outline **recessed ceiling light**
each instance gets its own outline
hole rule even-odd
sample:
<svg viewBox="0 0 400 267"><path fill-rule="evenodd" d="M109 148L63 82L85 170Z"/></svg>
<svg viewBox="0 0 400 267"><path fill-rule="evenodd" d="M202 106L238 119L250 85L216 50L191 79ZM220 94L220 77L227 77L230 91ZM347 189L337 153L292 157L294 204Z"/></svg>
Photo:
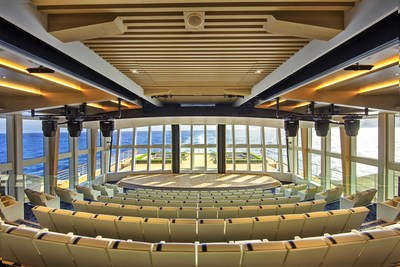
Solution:
<svg viewBox="0 0 400 267"><path fill-rule="evenodd" d="M255 73L258 74L262 73L262 70L256 70Z"/></svg>
<svg viewBox="0 0 400 267"><path fill-rule="evenodd" d="M132 69L131 72L135 74L138 74L140 72L136 69Z"/></svg>
<svg viewBox="0 0 400 267"><path fill-rule="evenodd" d="M3 80L4 79L8 78L6 76L2 76Z"/></svg>

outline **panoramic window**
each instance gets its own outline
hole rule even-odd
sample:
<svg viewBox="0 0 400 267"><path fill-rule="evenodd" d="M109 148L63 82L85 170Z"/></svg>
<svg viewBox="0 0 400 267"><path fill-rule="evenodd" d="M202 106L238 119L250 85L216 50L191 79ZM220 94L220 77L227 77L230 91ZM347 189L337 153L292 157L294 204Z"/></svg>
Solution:
<svg viewBox="0 0 400 267"><path fill-rule="evenodd" d="M24 119L23 122L23 158L24 160L42 157L44 156L44 138L42 130L42 126L41 121L37 120L30 120ZM40 171L43 173L43 170Z"/></svg>
<svg viewBox="0 0 400 267"><path fill-rule="evenodd" d="M377 159L378 157L378 118L368 118L360 120L360 129L356 138L356 145L357 143L356 151L356 155L360 157L372 158Z"/></svg>
<svg viewBox="0 0 400 267"><path fill-rule="evenodd" d="M84 128L81 133L81 134L78 138L78 150L84 150L88 149L88 133L87 129Z"/></svg>
<svg viewBox="0 0 400 267"><path fill-rule="evenodd" d="M70 151L69 142L69 134L67 128L61 127L60 129L59 146L59 153L67 153Z"/></svg>
<svg viewBox="0 0 400 267"><path fill-rule="evenodd" d="M312 132L311 137L311 148L315 150L321 150L321 137L317 136L315 129L312 129L311 132Z"/></svg>
<svg viewBox="0 0 400 267"><path fill-rule="evenodd" d="M81 184L87 181L88 179L88 156L87 154L83 154L78 156L78 177L79 179L78 184Z"/></svg>
<svg viewBox="0 0 400 267"><path fill-rule="evenodd" d="M44 190L44 177L43 179L44 173L44 163L38 163L40 164L31 165L23 168L23 172L25 175L25 187L36 191L40 191L43 192Z"/></svg>
<svg viewBox="0 0 400 267"><path fill-rule="evenodd" d="M395 153L394 158L395 162L400 162L400 116L395 116Z"/></svg>
<svg viewBox="0 0 400 267"><path fill-rule="evenodd" d="M342 164L341 159L331 157L330 160L330 172L331 184L334 185L339 185L343 184L342 173Z"/></svg>
<svg viewBox="0 0 400 267"><path fill-rule="evenodd" d="M336 153L341 153L341 148L340 131L340 127L331 127L330 130L330 137L331 135L330 142L330 151Z"/></svg>
<svg viewBox="0 0 400 267"><path fill-rule="evenodd" d="M356 163L356 190L358 191L362 191L374 188L376 188L376 184L378 173L378 168L375 166L368 165L360 163Z"/></svg>
<svg viewBox="0 0 400 267"><path fill-rule="evenodd" d="M0 118L0 164L2 163L6 163L7 161L7 147L6 128L6 119L4 118Z"/></svg>
<svg viewBox="0 0 400 267"><path fill-rule="evenodd" d="M58 160L58 165L57 182L57 186L60 187L65 188L69 188L70 166L70 158L64 158L66 159L62 159Z"/></svg>
<svg viewBox="0 0 400 267"><path fill-rule="evenodd" d="M321 184L321 176L322 172L321 165L321 155L312 153L311 156L311 179L319 184Z"/></svg>

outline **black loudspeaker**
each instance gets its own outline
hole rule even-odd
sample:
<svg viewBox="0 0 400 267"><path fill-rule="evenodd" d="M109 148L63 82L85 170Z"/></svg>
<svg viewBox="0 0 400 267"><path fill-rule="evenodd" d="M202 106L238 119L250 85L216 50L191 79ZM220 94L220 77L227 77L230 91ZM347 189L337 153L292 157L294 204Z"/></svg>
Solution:
<svg viewBox="0 0 400 267"><path fill-rule="evenodd" d="M100 129L102 133L103 137L111 137L114 130L114 121L100 121Z"/></svg>
<svg viewBox="0 0 400 267"><path fill-rule="evenodd" d="M316 120L315 123L315 127L316 135L322 137L326 137L330 128L330 124L329 120L325 120L323 119L321 120Z"/></svg>
<svg viewBox="0 0 400 267"><path fill-rule="evenodd" d="M43 120L42 123L42 130L45 137L54 137L56 133L57 129L57 121L53 120Z"/></svg>
<svg viewBox="0 0 400 267"><path fill-rule="evenodd" d="M346 117L344 121L344 125L345 131L347 136L357 136L360 126L360 120L356 119L346 119Z"/></svg>
<svg viewBox="0 0 400 267"><path fill-rule="evenodd" d="M297 134L299 127L299 121L296 119L289 119L284 121L284 129L287 137L295 137Z"/></svg>
<svg viewBox="0 0 400 267"><path fill-rule="evenodd" d="M83 127L82 121L70 120L69 120L67 124L67 128L70 136L73 137L79 137L81 134Z"/></svg>

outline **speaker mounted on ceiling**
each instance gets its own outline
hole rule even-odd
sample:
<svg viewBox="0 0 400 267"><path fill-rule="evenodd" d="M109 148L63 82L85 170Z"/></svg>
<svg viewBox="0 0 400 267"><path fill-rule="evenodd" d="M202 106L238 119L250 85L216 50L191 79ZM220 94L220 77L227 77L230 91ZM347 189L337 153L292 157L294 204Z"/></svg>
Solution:
<svg viewBox="0 0 400 267"><path fill-rule="evenodd" d="M201 12L193 11L191 12L183 12L184 14L185 29L193 31L194 30L202 30L204 29L205 19L205 12Z"/></svg>

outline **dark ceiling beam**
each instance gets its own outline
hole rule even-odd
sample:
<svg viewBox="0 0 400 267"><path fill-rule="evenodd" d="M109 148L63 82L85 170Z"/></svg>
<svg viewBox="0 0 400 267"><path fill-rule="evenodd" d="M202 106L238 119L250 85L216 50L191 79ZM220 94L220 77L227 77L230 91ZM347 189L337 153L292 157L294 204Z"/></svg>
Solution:
<svg viewBox="0 0 400 267"><path fill-rule="evenodd" d="M360 56L387 46L391 46L396 43L399 43L399 13L396 11L390 15L350 39L297 71L250 99L246 102L254 103L256 100L261 99L265 100L272 99L290 91L297 85L302 83L307 80L313 80L324 72L326 73L338 66L355 58Z"/></svg>
<svg viewBox="0 0 400 267"><path fill-rule="evenodd" d="M48 62L48 66L55 66L64 72L69 74L74 77L88 82L97 87L106 89L108 92L113 93L129 101L141 100L142 102L148 102L149 105L154 105L112 80L92 69L75 59L43 41L35 36L11 23L4 18L0 18L0 45L4 46L12 51L18 52L30 58L36 59L41 62Z"/></svg>

